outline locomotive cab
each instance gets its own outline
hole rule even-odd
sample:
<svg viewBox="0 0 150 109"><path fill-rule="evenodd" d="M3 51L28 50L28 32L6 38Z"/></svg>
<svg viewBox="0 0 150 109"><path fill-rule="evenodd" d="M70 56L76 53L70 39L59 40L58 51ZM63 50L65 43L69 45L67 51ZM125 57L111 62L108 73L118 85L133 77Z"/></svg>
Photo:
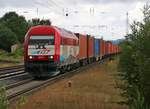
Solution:
<svg viewBox="0 0 150 109"><path fill-rule="evenodd" d="M54 57L54 35L50 35L48 36L31 36L29 40L28 49L28 59L31 60L35 60L36 58L40 60L48 60L53 61Z"/></svg>

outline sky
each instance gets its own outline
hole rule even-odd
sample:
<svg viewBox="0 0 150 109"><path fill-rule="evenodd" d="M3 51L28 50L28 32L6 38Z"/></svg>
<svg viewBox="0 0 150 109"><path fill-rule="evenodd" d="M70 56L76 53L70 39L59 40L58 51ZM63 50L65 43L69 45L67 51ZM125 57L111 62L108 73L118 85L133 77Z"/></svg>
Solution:
<svg viewBox="0 0 150 109"><path fill-rule="evenodd" d="M0 17L2 17L6 12L13 11L17 12L19 15L23 15L28 20L34 18L49 19L52 21L52 25L67 29L73 32L78 32L84 34L88 34L93 35L93 36L98 38L102 38L106 40L112 40L124 38L126 34L127 26L127 14L126 14L128 11L129 26L134 20L138 21L142 21L143 16L142 12L143 6L149 1L147 0L0 0ZM65 15L68 14L68 16ZM129 30L130 32L130 27Z"/></svg>

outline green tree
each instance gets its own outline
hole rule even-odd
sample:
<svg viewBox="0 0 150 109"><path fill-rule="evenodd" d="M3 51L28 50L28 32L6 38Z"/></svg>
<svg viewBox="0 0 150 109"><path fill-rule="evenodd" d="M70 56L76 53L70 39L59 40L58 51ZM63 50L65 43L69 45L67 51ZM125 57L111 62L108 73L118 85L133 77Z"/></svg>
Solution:
<svg viewBox="0 0 150 109"><path fill-rule="evenodd" d="M119 64L121 73L120 74L121 78L124 82L124 86L122 88L124 92L123 95L127 97L128 98L128 102L130 109L149 109L150 107L148 106L150 103L150 60L150 7L147 5L145 5L143 13L144 13L144 17L143 22L134 22L132 26L131 24L132 34L130 34L126 37L126 41L122 44L122 53L120 57L120 62Z"/></svg>
<svg viewBox="0 0 150 109"><path fill-rule="evenodd" d="M11 45L16 44L18 42L17 39L16 34L9 29L9 28L2 24L0 24L0 49L3 49L9 52L11 51L10 47L11 49Z"/></svg>
<svg viewBox="0 0 150 109"><path fill-rule="evenodd" d="M38 18L37 19L33 19L28 21L28 22L31 26L44 25L51 25L51 21L47 19L42 19L42 20Z"/></svg>
<svg viewBox="0 0 150 109"><path fill-rule="evenodd" d="M10 30L11 28L11 31L15 33L17 37L18 41L22 43L25 35L29 27L29 26L24 17L23 16L19 16L17 13L13 12L9 12L7 13L2 17L0 21L4 23L6 27L7 26Z"/></svg>
<svg viewBox="0 0 150 109"><path fill-rule="evenodd" d="M51 25L51 21L46 19L47 20L41 20L40 23L42 25Z"/></svg>

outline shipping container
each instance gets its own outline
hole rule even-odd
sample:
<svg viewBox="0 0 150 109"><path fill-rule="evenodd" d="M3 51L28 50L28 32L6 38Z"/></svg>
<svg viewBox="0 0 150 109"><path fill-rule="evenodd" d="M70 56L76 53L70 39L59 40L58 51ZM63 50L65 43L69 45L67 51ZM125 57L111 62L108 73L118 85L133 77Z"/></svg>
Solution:
<svg viewBox="0 0 150 109"><path fill-rule="evenodd" d="M96 61L98 61L100 57L100 39L94 38L94 56Z"/></svg>
<svg viewBox="0 0 150 109"><path fill-rule="evenodd" d="M89 35L87 35L87 50L88 62L90 63L94 61L94 37L93 37Z"/></svg>
<svg viewBox="0 0 150 109"><path fill-rule="evenodd" d="M100 39L100 59L102 59L102 58L105 54L105 41L102 39Z"/></svg>
<svg viewBox="0 0 150 109"><path fill-rule="evenodd" d="M108 44L110 43L106 42L105 43L105 56L107 56L109 52L108 49Z"/></svg>
<svg viewBox="0 0 150 109"><path fill-rule="evenodd" d="M106 56L111 55L112 51L112 42L108 41L105 43L105 54Z"/></svg>
<svg viewBox="0 0 150 109"><path fill-rule="evenodd" d="M111 50L112 50L111 54L115 53L114 52L114 44L112 44L112 46Z"/></svg>
<svg viewBox="0 0 150 109"><path fill-rule="evenodd" d="M79 33L75 33L76 35L79 39L79 56L80 64L83 65L87 63L87 36L85 35L83 35Z"/></svg>
<svg viewBox="0 0 150 109"><path fill-rule="evenodd" d="M104 39L103 42L103 57L104 57L106 53L105 48L106 44L105 46L106 41Z"/></svg>
<svg viewBox="0 0 150 109"><path fill-rule="evenodd" d="M113 54L112 53L112 45L113 47L112 42L109 41L109 55Z"/></svg>
<svg viewBox="0 0 150 109"><path fill-rule="evenodd" d="M114 52L112 53L116 54L116 46L118 45L114 45L113 50Z"/></svg>

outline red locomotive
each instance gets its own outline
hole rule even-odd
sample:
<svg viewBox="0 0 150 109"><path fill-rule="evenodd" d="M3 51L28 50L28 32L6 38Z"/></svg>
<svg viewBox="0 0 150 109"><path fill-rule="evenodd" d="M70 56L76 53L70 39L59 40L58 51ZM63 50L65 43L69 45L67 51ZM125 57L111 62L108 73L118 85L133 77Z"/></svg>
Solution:
<svg viewBox="0 0 150 109"><path fill-rule="evenodd" d="M24 57L25 63L25 70L30 73L35 77L53 75L59 72L59 69L68 70L74 65L79 63L78 57L79 49L79 41L78 39L72 32L62 29L52 26L34 26L36 27L32 27L28 32L25 37L24 45L25 53Z"/></svg>

